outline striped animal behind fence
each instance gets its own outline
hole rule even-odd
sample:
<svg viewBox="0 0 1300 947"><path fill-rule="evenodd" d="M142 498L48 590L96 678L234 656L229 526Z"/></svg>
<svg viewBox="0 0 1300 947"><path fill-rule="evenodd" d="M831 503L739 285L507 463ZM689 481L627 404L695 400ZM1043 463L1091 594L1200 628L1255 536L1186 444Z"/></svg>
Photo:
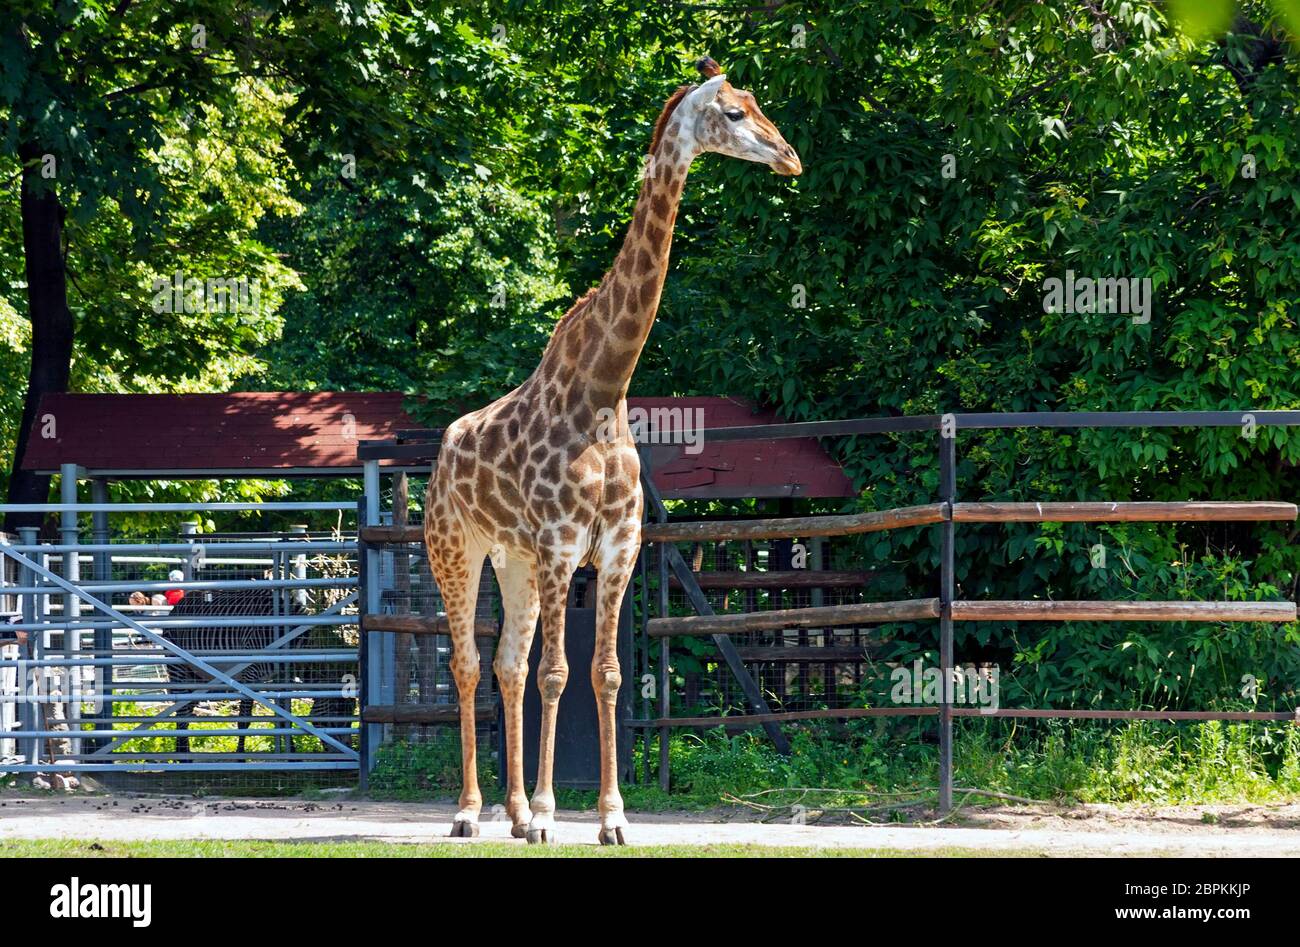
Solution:
<svg viewBox="0 0 1300 947"><path fill-rule="evenodd" d="M225 666L212 652L249 655L264 651L279 637L293 627L293 617L304 614L293 604L288 615L278 619L279 624L251 625L233 627L173 626L162 632L167 639L187 651L207 653L207 660ZM276 610L276 591L272 589L193 591L173 606L171 617L244 617L273 615ZM233 676L242 683L264 685L272 684L291 685L274 689L293 689L294 680L338 681L345 672L346 665L324 662L277 663L269 659L251 663ZM313 626L282 647L286 650L347 648L347 644L336 627ZM355 715L355 698L322 697L313 699L311 717L349 717ZM189 664L167 665L168 682L174 684L206 684L212 679ZM251 717L255 702L245 697L239 701L238 717ZM237 753L244 754L247 725L236 721L238 736ZM177 735L176 746L177 753L190 753L190 737ZM177 721L177 731L188 731L188 723ZM187 689L174 692L178 698L184 698Z"/></svg>

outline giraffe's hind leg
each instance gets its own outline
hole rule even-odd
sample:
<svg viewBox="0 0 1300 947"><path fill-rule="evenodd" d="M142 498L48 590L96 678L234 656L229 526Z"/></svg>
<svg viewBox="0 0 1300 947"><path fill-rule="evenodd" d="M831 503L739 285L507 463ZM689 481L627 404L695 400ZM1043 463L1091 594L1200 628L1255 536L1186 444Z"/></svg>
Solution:
<svg viewBox="0 0 1300 947"><path fill-rule="evenodd" d="M451 832L452 837L473 837L479 834L478 824L482 801L477 775L477 728L475 698L480 676L480 657L474 634L474 622L481 572L486 551L472 546L457 527L442 523L426 521L426 542L431 570L446 609L452 645L451 667L458 694L462 764L462 790Z"/></svg>

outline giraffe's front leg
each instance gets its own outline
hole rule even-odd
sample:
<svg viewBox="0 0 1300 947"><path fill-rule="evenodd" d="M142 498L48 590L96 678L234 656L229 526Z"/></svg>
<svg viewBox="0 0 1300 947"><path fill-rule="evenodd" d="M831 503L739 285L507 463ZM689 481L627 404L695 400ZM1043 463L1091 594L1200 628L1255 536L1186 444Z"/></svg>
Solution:
<svg viewBox="0 0 1300 947"><path fill-rule="evenodd" d="M618 650L618 629L620 609L625 591L633 571L639 542L639 521L614 532L608 549L604 550L598 565L598 588L596 638L591 671L592 686L597 702L601 755L598 807L601 822L598 839L601 845L625 845L624 829L628 826L618 782L617 729L617 698L622 679Z"/></svg>
<svg viewBox="0 0 1300 947"><path fill-rule="evenodd" d="M476 837L479 833L479 817L482 801L477 775L477 746L476 693L480 675L480 658L474 634L474 619L481 571L485 552L471 549L463 540L444 532L431 541L427 523L426 534L431 569L446 609L452 645L451 667L458 694L462 765L462 791L450 834L454 837Z"/></svg>

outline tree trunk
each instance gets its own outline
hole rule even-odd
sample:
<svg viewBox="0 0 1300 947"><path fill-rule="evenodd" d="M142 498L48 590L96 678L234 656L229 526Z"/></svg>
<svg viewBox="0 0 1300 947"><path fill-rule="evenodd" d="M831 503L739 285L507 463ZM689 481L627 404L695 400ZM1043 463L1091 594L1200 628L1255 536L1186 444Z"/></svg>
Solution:
<svg viewBox="0 0 1300 947"><path fill-rule="evenodd" d="M69 383L75 324L68 304L62 241L63 211L51 180L41 179L43 149L33 142L19 147L22 170L21 212L30 322L32 327L31 360L27 391L8 488L9 503L47 503L50 478L19 469L32 432L42 395L66 391ZM40 526L41 514L8 514L5 519L6 532L21 526ZM62 419L54 418L55 430Z"/></svg>

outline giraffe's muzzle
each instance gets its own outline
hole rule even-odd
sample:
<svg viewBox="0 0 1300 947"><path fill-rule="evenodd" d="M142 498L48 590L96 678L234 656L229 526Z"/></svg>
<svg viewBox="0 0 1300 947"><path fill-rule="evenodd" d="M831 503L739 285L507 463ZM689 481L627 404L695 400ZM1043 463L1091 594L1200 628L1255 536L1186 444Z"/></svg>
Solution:
<svg viewBox="0 0 1300 947"><path fill-rule="evenodd" d="M786 176L796 176L802 173L802 165L799 157L793 148L786 142L777 148L778 157L770 163L770 167L778 174Z"/></svg>

